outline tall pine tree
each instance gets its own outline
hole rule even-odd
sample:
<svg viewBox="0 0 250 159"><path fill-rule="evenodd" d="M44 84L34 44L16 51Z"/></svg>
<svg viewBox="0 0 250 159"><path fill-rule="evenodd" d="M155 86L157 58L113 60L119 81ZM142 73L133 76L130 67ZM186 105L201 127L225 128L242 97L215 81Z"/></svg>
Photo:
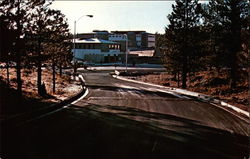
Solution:
<svg viewBox="0 0 250 159"><path fill-rule="evenodd" d="M44 50L47 55L49 55L48 62L52 63L52 68L53 74L52 72L53 93L55 93L56 89L56 66L60 68L60 76L61 74L62 65L70 63L70 59L71 51L70 47L71 45L69 39L70 41L70 35L66 18L65 17L60 11L56 10L50 10L48 11L54 14L50 17L50 21L49 22L51 27L50 27L48 31L49 35L49 40L44 44L45 49Z"/></svg>
<svg viewBox="0 0 250 159"><path fill-rule="evenodd" d="M172 67L176 70L181 72L182 82L182 88L186 88L187 86L187 73L193 68L190 68L192 61L189 59L194 58L194 51L195 41L193 41L193 35L194 31L197 31L198 27L197 27L200 23L200 17L201 17L200 13L201 7L197 0L194 1L190 0L175 0L176 4L172 6L173 10L173 11L168 17L170 24L167 26L166 31L166 36L169 40L171 43L171 45L168 45L168 51L166 52L167 56L166 56L169 61L172 61ZM172 59L171 59L167 57L172 57Z"/></svg>
<svg viewBox="0 0 250 159"><path fill-rule="evenodd" d="M237 84L238 74L238 64L239 66L238 57L242 50L242 45L243 41L242 36L242 32L249 32L249 26L247 26L247 21L249 6L249 0L210 0L205 12L204 11L205 20L205 24L210 28L211 36L212 47L214 48L214 61L216 61L216 67L230 67L230 84L231 88L235 88Z"/></svg>

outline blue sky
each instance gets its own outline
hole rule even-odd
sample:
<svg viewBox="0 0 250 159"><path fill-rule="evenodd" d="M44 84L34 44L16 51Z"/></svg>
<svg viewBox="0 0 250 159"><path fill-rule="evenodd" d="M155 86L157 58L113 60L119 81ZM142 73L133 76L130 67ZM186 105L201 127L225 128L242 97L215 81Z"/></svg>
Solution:
<svg viewBox="0 0 250 159"><path fill-rule="evenodd" d="M168 21L166 16L172 12L172 5L175 1L54 1L51 8L61 10L63 14L65 14L68 20L70 30L73 34L74 21L83 15L91 14L95 16L92 18L84 17L80 19L77 23L77 33L86 32L90 32L95 29L112 31L115 30L144 30L148 32L153 33L157 32L160 33L164 33L164 28L168 25Z"/></svg>

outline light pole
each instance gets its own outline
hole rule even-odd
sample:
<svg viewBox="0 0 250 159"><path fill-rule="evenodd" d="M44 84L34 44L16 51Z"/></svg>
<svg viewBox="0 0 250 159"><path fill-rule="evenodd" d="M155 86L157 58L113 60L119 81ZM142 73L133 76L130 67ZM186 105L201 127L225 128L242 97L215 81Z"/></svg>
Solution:
<svg viewBox="0 0 250 159"><path fill-rule="evenodd" d="M127 73L127 69L128 57L128 38L127 34L124 34L126 38L126 59L125 57L126 61L126 71Z"/></svg>
<svg viewBox="0 0 250 159"><path fill-rule="evenodd" d="M80 20L82 17L86 16L90 18L94 17L92 16L94 15L82 15L81 17L74 21L74 35L73 39L74 37L73 42L73 50L74 48L73 55L74 69L74 76L76 73L77 69L75 55L76 48L75 47L76 43L75 45L76 35L76 22Z"/></svg>

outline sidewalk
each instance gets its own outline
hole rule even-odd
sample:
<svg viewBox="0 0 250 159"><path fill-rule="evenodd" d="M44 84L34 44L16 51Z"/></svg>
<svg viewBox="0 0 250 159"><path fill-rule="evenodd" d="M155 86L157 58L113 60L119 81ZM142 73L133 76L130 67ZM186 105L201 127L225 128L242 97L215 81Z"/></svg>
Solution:
<svg viewBox="0 0 250 159"><path fill-rule="evenodd" d="M147 63L141 64L136 64L134 67L132 64L128 64L126 68L126 65L121 63L105 63L103 64L96 64L93 66L89 66L88 65L87 70L107 70L111 71L118 70L123 70L125 71L126 69L129 70L143 70L147 71L146 70L150 71L154 70L152 71L166 71L166 70L162 65L156 64L145 64ZM78 70L86 70L83 68L78 68Z"/></svg>

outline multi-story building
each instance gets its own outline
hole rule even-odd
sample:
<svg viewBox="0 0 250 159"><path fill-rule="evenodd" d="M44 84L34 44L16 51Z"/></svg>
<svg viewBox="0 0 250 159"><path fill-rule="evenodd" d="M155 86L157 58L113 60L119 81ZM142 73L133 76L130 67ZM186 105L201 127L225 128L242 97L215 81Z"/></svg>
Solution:
<svg viewBox="0 0 250 159"><path fill-rule="evenodd" d="M136 34L136 46L140 48L142 47L142 34Z"/></svg>
<svg viewBox="0 0 250 159"><path fill-rule="evenodd" d="M155 34L146 33L148 34L144 34L145 38L145 42L143 43L146 45L143 45L147 48L155 48Z"/></svg>
<svg viewBox="0 0 250 159"><path fill-rule="evenodd" d="M93 32L89 33L83 33L77 34L77 35L76 37L80 39L84 39L95 38L106 40L108 40L109 35L110 33L108 31L104 30L93 30Z"/></svg>
<svg viewBox="0 0 250 159"><path fill-rule="evenodd" d="M121 48L120 46L120 50L123 52L127 52L126 51L127 46L126 48L127 43L126 45L127 40L127 36L124 34L109 34L108 39L110 41L116 42L120 44Z"/></svg>
<svg viewBox="0 0 250 159"><path fill-rule="evenodd" d="M124 52L121 52L120 49L121 45L119 43L111 41L100 39L95 38L91 38L89 39L85 39L79 40L78 38L75 42L75 49L72 50L72 51L74 55L74 59L80 61L84 61L94 63L100 63L104 62L105 63L121 61L121 54L124 54Z"/></svg>
<svg viewBox="0 0 250 159"><path fill-rule="evenodd" d="M152 50L155 46L155 35L153 34L148 33L145 31L111 31L111 33L116 34L126 34L128 37L128 46L129 50L133 50L144 49L152 48Z"/></svg>
<svg viewBox="0 0 250 159"><path fill-rule="evenodd" d="M85 33L77 34L77 37L75 51L73 48L74 58L77 60L92 62L96 63L101 62L124 62L125 58L126 50L132 51L137 50L154 49L155 45L155 35L148 33L144 31L111 31L111 33L105 30L95 30L90 33Z"/></svg>

